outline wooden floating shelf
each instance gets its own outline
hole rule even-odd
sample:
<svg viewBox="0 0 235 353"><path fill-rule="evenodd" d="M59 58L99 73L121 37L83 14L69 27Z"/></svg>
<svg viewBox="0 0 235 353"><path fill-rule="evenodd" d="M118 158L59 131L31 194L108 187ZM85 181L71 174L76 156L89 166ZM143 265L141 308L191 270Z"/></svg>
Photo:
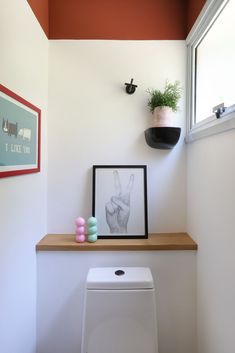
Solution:
<svg viewBox="0 0 235 353"><path fill-rule="evenodd" d="M187 233L161 233L159 234L149 234L148 239L99 239L94 243L87 243L89 242L79 243L75 243L75 235L71 234L47 234L36 246L36 251L134 251L157 250L197 250L197 245Z"/></svg>
<svg viewBox="0 0 235 353"><path fill-rule="evenodd" d="M171 149L176 145L179 140L181 131L181 127L152 127L145 130L145 138L148 145L153 148L160 149Z"/></svg>

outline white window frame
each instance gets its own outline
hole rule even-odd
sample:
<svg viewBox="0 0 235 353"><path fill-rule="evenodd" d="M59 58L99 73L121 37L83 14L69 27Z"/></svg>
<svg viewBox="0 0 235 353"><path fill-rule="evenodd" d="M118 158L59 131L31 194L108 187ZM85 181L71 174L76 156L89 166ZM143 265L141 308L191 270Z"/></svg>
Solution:
<svg viewBox="0 0 235 353"><path fill-rule="evenodd" d="M205 35L229 0L207 0L200 14L186 39L187 51L187 123L186 127L187 131L186 133L185 142L188 143L201 138L217 134L235 128L235 105L231 106L224 112L218 120L214 114L198 123L193 123L195 120L195 78L196 72L195 57L196 47Z"/></svg>

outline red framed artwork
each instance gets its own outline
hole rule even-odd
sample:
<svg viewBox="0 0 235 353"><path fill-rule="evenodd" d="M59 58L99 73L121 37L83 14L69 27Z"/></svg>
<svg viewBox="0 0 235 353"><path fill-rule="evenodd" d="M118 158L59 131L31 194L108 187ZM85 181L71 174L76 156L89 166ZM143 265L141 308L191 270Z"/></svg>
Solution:
<svg viewBox="0 0 235 353"><path fill-rule="evenodd" d="M25 174L40 172L40 150L41 128L41 110L4 86L0 84L0 178Z"/></svg>

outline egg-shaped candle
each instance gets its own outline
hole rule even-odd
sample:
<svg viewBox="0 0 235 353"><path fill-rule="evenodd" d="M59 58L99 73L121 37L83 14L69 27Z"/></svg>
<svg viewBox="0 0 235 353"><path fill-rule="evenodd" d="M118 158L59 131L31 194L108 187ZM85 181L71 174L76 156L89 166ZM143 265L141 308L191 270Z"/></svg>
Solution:
<svg viewBox="0 0 235 353"><path fill-rule="evenodd" d="M75 238L76 242L81 243L85 241L85 219L83 217L79 217L77 218L76 218L75 222L76 228L75 233L76 231L76 236Z"/></svg>
<svg viewBox="0 0 235 353"><path fill-rule="evenodd" d="M76 228L76 234L78 235L85 234L85 227L83 226L79 226L77 227Z"/></svg>
<svg viewBox="0 0 235 353"><path fill-rule="evenodd" d="M85 240L85 235L83 234L78 234L80 235L77 234L75 238L76 242L81 243L83 243Z"/></svg>
<svg viewBox="0 0 235 353"><path fill-rule="evenodd" d="M76 218L75 222L76 226L85 226L85 219L83 217L79 217L77 218Z"/></svg>
<svg viewBox="0 0 235 353"><path fill-rule="evenodd" d="M97 224L97 219L94 217L90 217L87 221L87 225L90 226L98 225Z"/></svg>
<svg viewBox="0 0 235 353"><path fill-rule="evenodd" d="M90 217L87 221L87 228L88 236L87 238L88 242L95 242L97 239L97 219L94 217Z"/></svg>

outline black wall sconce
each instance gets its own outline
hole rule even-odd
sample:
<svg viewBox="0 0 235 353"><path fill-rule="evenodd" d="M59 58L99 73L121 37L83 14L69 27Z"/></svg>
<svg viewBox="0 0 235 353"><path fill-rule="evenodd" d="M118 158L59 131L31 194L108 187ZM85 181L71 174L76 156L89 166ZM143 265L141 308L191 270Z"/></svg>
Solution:
<svg viewBox="0 0 235 353"><path fill-rule="evenodd" d="M126 87L126 92L129 94L133 94L138 86L133 84L133 78L132 78L130 83L125 83Z"/></svg>

